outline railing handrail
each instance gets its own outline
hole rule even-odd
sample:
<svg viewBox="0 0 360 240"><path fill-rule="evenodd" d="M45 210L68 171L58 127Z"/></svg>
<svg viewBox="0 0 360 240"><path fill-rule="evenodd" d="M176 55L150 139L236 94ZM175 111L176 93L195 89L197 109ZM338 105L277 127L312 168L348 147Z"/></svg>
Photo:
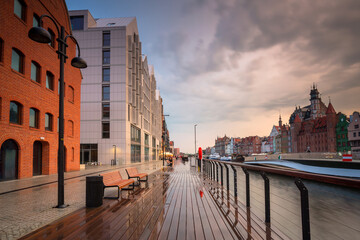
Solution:
<svg viewBox="0 0 360 240"><path fill-rule="evenodd" d="M274 168L262 166L255 166L242 163L234 162L230 162L212 159L202 159L208 161L212 161L220 163L225 164L241 167L250 170L276 174L281 175L289 176L303 179L316 181L319 182L328 183L336 185L343 186L360 189L360 180L356 179L340 177L331 176L319 174L303 172L293 170Z"/></svg>

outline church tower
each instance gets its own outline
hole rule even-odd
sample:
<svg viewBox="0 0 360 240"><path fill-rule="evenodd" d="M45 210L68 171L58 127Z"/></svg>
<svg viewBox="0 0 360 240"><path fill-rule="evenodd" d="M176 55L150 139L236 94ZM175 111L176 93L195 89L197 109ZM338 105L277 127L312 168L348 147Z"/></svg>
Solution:
<svg viewBox="0 0 360 240"><path fill-rule="evenodd" d="M319 92L316 87L314 83L313 85L310 92L310 96L311 108L310 106L311 112L311 118L314 119L322 116L321 111L321 99L319 96Z"/></svg>
<svg viewBox="0 0 360 240"><path fill-rule="evenodd" d="M279 125L280 129L282 126L282 122L281 115L279 115Z"/></svg>

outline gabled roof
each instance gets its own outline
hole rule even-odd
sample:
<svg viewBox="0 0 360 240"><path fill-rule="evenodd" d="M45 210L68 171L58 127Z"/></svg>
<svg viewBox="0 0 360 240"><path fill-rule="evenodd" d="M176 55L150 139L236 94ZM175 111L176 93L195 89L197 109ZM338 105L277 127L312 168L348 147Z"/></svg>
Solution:
<svg viewBox="0 0 360 240"><path fill-rule="evenodd" d="M331 103L332 102L330 102L327 109L326 114L336 114L336 113Z"/></svg>
<svg viewBox="0 0 360 240"><path fill-rule="evenodd" d="M302 121L301 120L298 114L296 114L294 121L294 123L298 123Z"/></svg>

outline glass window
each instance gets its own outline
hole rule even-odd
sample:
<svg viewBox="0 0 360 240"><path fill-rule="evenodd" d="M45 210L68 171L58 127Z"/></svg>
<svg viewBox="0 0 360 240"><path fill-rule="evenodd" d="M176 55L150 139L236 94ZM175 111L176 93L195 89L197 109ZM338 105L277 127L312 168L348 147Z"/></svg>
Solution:
<svg viewBox="0 0 360 240"><path fill-rule="evenodd" d="M102 122L102 138L110 138L110 123L108 122Z"/></svg>
<svg viewBox="0 0 360 240"><path fill-rule="evenodd" d="M152 141L152 147L155 148L156 146L156 140L153 136Z"/></svg>
<svg viewBox="0 0 360 240"><path fill-rule="evenodd" d="M84 28L84 16L70 16L70 18L72 30L83 30Z"/></svg>
<svg viewBox="0 0 360 240"><path fill-rule="evenodd" d="M40 68L39 64L35 63L37 62L32 61L31 64L31 78L32 80L37 82L40 83Z"/></svg>
<svg viewBox="0 0 360 240"><path fill-rule="evenodd" d="M145 133L145 139L144 139L146 147L147 146L149 146L149 135Z"/></svg>
<svg viewBox="0 0 360 240"><path fill-rule="evenodd" d="M10 104L10 122L12 123L21 124L21 114L22 108L21 104L20 104L16 102L11 101Z"/></svg>
<svg viewBox="0 0 360 240"><path fill-rule="evenodd" d="M354 132L353 135L353 137L356 137L356 132Z"/></svg>
<svg viewBox="0 0 360 240"><path fill-rule="evenodd" d="M110 50L104 50L103 53L103 64L110 64Z"/></svg>
<svg viewBox="0 0 360 240"><path fill-rule="evenodd" d="M137 128L133 126L131 126L131 141L139 143L141 142L141 138L140 136L141 132L140 129Z"/></svg>
<svg viewBox="0 0 360 240"><path fill-rule="evenodd" d="M103 32L103 46L110 46L110 32Z"/></svg>
<svg viewBox="0 0 360 240"><path fill-rule="evenodd" d="M46 88L51 89L49 90L54 90L54 76L51 72L47 72L46 75Z"/></svg>
<svg viewBox="0 0 360 240"><path fill-rule="evenodd" d="M38 116L39 112L38 110L34 108L30 108L29 124L29 126L34 128L38 128L39 124L38 123L38 118L39 120Z"/></svg>
<svg viewBox="0 0 360 240"><path fill-rule="evenodd" d="M103 86L102 89L102 100L110 100L110 86Z"/></svg>
<svg viewBox="0 0 360 240"><path fill-rule="evenodd" d="M131 145L131 162L133 163L137 162L141 162L141 146L139 145Z"/></svg>
<svg viewBox="0 0 360 240"><path fill-rule="evenodd" d="M103 82L109 82L110 80L110 68L103 68L102 71L102 76Z"/></svg>
<svg viewBox="0 0 360 240"><path fill-rule="evenodd" d="M144 155L145 155L144 159L145 161L149 161L149 149L150 148L146 147L144 149Z"/></svg>
<svg viewBox="0 0 360 240"><path fill-rule="evenodd" d="M52 47L55 48L55 41L56 39L55 34L49 27L48 32L50 33L51 37L51 42L47 43Z"/></svg>
<svg viewBox="0 0 360 240"><path fill-rule="evenodd" d="M40 19L38 15L36 14L34 14L33 17L33 27L39 27L40 25Z"/></svg>
<svg viewBox="0 0 360 240"><path fill-rule="evenodd" d="M21 73L24 73L23 63L24 61L24 55L19 51L15 49L12 49L12 61L11 65L12 69L13 69Z"/></svg>
<svg viewBox="0 0 360 240"><path fill-rule="evenodd" d="M355 127L353 128L358 129L359 127L359 125L357 124L353 126Z"/></svg>
<svg viewBox="0 0 360 240"><path fill-rule="evenodd" d="M14 11L15 15L16 15L24 21L26 20L25 15L26 6L24 2L20 0L14 0Z"/></svg>
<svg viewBox="0 0 360 240"><path fill-rule="evenodd" d="M71 86L69 86L68 90L69 88L69 101L73 103L74 101L74 88Z"/></svg>
<svg viewBox="0 0 360 240"><path fill-rule="evenodd" d="M48 113L46 113L45 116L45 130L50 131L52 131L52 126L53 118L52 114Z"/></svg>
<svg viewBox="0 0 360 240"><path fill-rule="evenodd" d="M110 118L110 103L103 103L102 106L102 117L107 119Z"/></svg>

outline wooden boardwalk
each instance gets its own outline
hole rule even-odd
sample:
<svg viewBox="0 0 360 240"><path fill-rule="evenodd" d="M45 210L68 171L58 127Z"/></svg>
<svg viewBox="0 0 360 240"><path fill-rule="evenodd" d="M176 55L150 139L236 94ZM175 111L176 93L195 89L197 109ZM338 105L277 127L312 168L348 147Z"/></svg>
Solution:
<svg viewBox="0 0 360 240"><path fill-rule="evenodd" d="M149 184L142 183L141 187L130 193L123 192L122 200L104 200L102 207L92 208L83 208L71 214L29 234L21 239L217 239L282 239L287 237L280 236L264 225L261 220L252 218L250 211L239 205L235 199L216 184L203 179L201 175L190 169L189 165L178 162L174 168L168 168L164 172L159 171L149 176Z"/></svg>

